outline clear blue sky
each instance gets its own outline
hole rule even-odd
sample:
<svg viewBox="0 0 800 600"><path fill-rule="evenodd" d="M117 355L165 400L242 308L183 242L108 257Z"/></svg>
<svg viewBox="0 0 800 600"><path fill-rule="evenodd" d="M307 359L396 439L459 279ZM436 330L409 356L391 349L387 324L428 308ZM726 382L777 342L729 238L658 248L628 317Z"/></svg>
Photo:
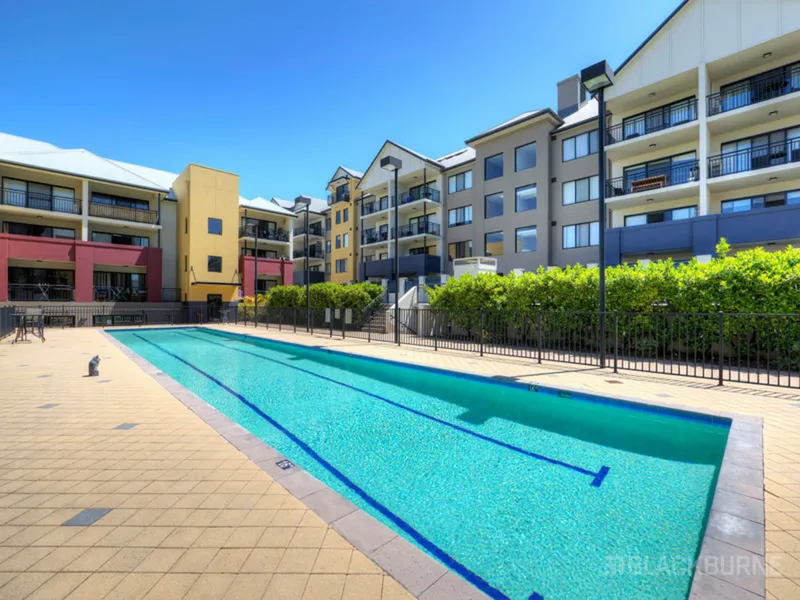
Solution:
<svg viewBox="0 0 800 600"><path fill-rule="evenodd" d="M138 0L134 2L52 0L48 2L8 2L4 7L0 54L5 57L0 105L0 131L47 141L66 148L82 147L107 157L178 172L190 161L240 174L242 195L293 198L301 193L323 197L325 185L339 163L363 171L387 137L434 158L462 147L466 138L527 110L556 105L556 82L605 57L615 69L678 4L680 0L521 0L289 1Z"/></svg>

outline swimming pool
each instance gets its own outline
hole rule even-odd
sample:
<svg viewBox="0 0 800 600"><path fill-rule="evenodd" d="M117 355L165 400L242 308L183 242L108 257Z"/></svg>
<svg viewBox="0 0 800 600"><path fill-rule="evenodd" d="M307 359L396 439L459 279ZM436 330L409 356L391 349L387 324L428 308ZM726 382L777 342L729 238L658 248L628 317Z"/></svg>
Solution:
<svg viewBox="0 0 800 600"><path fill-rule="evenodd" d="M693 573L685 567L698 554L729 430L727 420L676 412L668 412L552 390L454 374L205 329L115 330L112 335L165 373L489 595L496 598L686 598ZM618 568L621 562L633 560L647 569Z"/></svg>

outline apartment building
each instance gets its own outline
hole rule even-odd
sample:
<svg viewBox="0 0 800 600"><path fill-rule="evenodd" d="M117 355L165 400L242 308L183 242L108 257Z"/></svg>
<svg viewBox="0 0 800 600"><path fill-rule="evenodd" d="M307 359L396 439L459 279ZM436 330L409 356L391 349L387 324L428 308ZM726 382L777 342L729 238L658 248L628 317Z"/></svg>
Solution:
<svg viewBox="0 0 800 600"><path fill-rule="evenodd" d="M330 211L327 204L324 200L308 196L300 195L293 201L276 200L296 215L296 224L294 230L294 243L293 247L294 273L293 284L298 285L306 285L306 278L310 284L326 282L325 263L327 254L326 249L326 219Z"/></svg>
<svg viewBox="0 0 800 600"><path fill-rule="evenodd" d="M327 186L329 193L327 201L328 207L327 222L330 233L326 240L325 280L337 283L351 283L358 280L359 247L358 236L360 231L358 213L361 198L354 192L365 174L345 167L339 166Z"/></svg>
<svg viewBox="0 0 800 600"><path fill-rule="evenodd" d="M686 0L616 71L614 85L606 90L608 128L605 143L609 166L606 200L610 228L607 232L606 257L609 265L668 257L678 260L713 256L716 243L724 236L735 250L757 246L779 249L800 239L800 12L795 1L779 0L722 3L708 0Z"/></svg>
<svg viewBox="0 0 800 600"><path fill-rule="evenodd" d="M0 133L0 302L41 304L45 302L81 303L184 302L193 312L212 314L226 304L236 303L248 285L256 286L255 258L258 254L258 287L263 279L289 284L292 280L291 241L296 214L260 198L253 201L240 197L238 175L191 163L179 174L104 158L83 149L64 149L48 143Z"/></svg>

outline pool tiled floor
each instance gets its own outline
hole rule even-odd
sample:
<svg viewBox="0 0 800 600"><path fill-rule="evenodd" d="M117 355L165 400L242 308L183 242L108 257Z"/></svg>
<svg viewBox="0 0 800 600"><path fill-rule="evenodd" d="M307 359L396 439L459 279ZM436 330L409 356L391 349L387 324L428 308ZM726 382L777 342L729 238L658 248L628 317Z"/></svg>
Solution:
<svg viewBox="0 0 800 600"><path fill-rule="evenodd" d="M95 329L60 330L48 330L47 341L11 346L8 340L0 344L0 371L6 375L0 393L0 598L249 598L410 598L410 594L238 450L134 364ZM800 599L800 433L800 390L731 384L718 389L713 381L622 372L616 374L591 368L471 354L285 332L250 327L245 333L374 356L497 377L531 380L599 393L665 401L689 407L759 416L764 419L767 583L767 599ZM68 527L61 525L89 507L112 509L91 526ZM87 363L94 354L101 355L101 378L84 378ZM242 326L228 326L231 331L245 332ZM133 429L119 429L120 424L134 424ZM56 404L47 410L37 409L44 404Z"/></svg>

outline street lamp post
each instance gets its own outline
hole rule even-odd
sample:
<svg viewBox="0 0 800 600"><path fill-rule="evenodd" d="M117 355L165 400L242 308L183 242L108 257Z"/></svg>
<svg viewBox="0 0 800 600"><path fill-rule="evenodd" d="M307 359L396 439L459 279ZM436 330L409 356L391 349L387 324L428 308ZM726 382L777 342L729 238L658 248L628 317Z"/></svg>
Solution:
<svg viewBox="0 0 800 600"><path fill-rule="evenodd" d="M399 311L399 268L400 264L399 253L399 232L398 228L399 216L399 204L398 177L399 171L402 167L402 160L391 156L386 156L380 160L380 167L386 170L394 173L394 252L395 258L394 263L395 311L395 340L398 345L400 344Z"/></svg>
<svg viewBox="0 0 800 600"><path fill-rule="evenodd" d="M305 205L304 217L305 239L304 243L305 257L305 277L306 299L306 325L307 331L309 331L310 323L310 264L309 255L310 251L309 240L309 213L310 201L304 198L298 198L296 201L297 204Z"/></svg>
<svg viewBox="0 0 800 600"><path fill-rule="evenodd" d="M581 83L588 91L596 96L598 103L598 111L599 129L598 134L599 200L599 228L600 232L599 247L599 296L600 342L599 353L600 367L604 369L606 361L606 300L605 277L606 263L605 248L606 211L604 202L606 190L606 179L605 148L606 128L604 90L613 84L614 73L607 62L603 60L586 68L581 71Z"/></svg>

